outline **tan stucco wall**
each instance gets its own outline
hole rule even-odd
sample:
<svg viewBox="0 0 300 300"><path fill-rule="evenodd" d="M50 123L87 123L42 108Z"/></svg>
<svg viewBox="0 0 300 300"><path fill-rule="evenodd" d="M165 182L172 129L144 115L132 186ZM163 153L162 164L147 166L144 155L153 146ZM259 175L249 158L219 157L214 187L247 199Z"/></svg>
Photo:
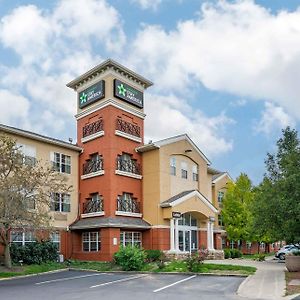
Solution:
<svg viewBox="0 0 300 300"><path fill-rule="evenodd" d="M66 213L49 212L52 217L53 215L53 226L57 228L66 228L70 224L76 220L78 209L78 157L79 153L77 151L69 149L59 146L17 135L7 134L15 139L17 143L18 143L35 147L36 151L36 159L46 164L50 164L50 152L56 152L71 156L71 174L64 174L68 180L68 185L72 185L72 191L70 192L71 198L70 212Z"/></svg>
<svg viewBox="0 0 300 300"><path fill-rule="evenodd" d="M212 200L211 180L211 176L207 171L207 163L199 153L193 147L188 141L182 140L174 143L162 146L158 149L149 151L143 153L143 193L144 209L143 216L145 220L154 225L169 225L169 221L166 217L166 212L162 212L167 208L161 209L160 203L183 191L197 189L210 201ZM199 210L203 211L203 215L212 216L214 215L208 207L203 204L199 205L199 199L193 199L174 207L173 211L179 211L183 213L190 211L195 211ZM170 175L170 156L176 157L176 176ZM186 162L188 167L188 179L181 178L181 161ZM199 181L193 181L192 176L192 166L197 163L199 170ZM192 149L192 152L184 153L187 149Z"/></svg>

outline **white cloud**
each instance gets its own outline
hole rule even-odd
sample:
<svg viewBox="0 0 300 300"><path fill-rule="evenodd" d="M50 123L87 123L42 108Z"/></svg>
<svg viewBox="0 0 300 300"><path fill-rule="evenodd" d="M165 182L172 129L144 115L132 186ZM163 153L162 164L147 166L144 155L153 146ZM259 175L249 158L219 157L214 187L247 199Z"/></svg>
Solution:
<svg viewBox="0 0 300 300"><path fill-rule="evenodd" d="M237 2L219 1L215 4L209 2L203 5L197 18L178 23L177 28L171 31L165 31L162 27L152 25L146 26L139 31L131 52L130 60L133 65L146 75L154 80L161 92L172 90L178 93L184 93L196 82L200 82L206 87L212 90L231 93L238 96L271 101L281 106L300 120L300 86L298 82L300 75L300 9L292 12L282 11L275 14L249 0L242 0Z"/></svg>
<svg viewBox="0 0 300 300"><path fill-rule="evenodd" d="M224 137L224 128L233 123L231 119L222 114L215 117L207 117L200 110L194 109L181 99L180 99L173 95L163 96L149 94L145 103L145 111L147 112L147 116L145 120L145 144L149 140L157 140L180 134L187 133L206 155L213 156L222 154L231 150L233 146L233 142Z"/></svg>
<svg viewBox="0 0 300 300"><path fill-rule="evenodd" d="M282 107L276 106L270 102L266 102L265 105L265 109L262 113L261 119L257 125L255 127L256 132L260 132L264 133L268 135L275 131L276 130L285 128L288 126L294 127L295 123L294 119L285 112Z"/></svg>
<svg viewBox="0 0 300 300"><path fill-rule="evenodd" d="M161 4L162 0L131 0L132 3L136 3L144 10L148 9L157 10L158 6Z"/></svg>
<svg viewBox="0 0 300 300"><path fill-rule="evenodd" d="M28 127L29 112L30 104L29 100L22 96L9 91L4 89L0 89L0 122L6 125L15 125L24 127Z"/></svg>

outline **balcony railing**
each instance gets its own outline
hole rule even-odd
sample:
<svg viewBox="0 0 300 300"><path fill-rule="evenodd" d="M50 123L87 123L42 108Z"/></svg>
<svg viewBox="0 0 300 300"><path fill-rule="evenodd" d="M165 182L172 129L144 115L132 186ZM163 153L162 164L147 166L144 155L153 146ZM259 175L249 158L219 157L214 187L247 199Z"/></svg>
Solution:
<svg viewBox="0 0 300 300"><path fill-rule="evenodd" d="M91 135L103 130L103 120L99 120L89 124L85 125L83 128L83 138Z"/></svg>
<svg viewBox="0 0 300 300"><path fill-rule="evenodd" d="M83 164L83 175L89 174L92 173L103 170L103 160L100 156L98 159L94 160L90 160Z"/></svg>
<svg viewBox="0 0 300 300"><path fill-rule="evenodd" d="M91 199L84 203L83 208L83 213L85 214L92 213L103 212L103 199L100 199L94 200Z"/></svg>
<svg viewBox="0 0 300 300"><path fill-rule="evenodd" d="M137 161L133 160L125 160L120 157L118 157L116 163L116 168L117 170L122 171L139 175L141 175L141 168Z"/></svg>
<svg viewBox="0 0 300 300"><path fill-rule="evenodd" d="M141 137L140 128L139 126L133 124L128 122L121 119L117 119L116 125L116 129L123 132L137 137Z"/></svg>
<svg viewBox="0 0 300 300"><path fill-rule="evenodd" d="M117 209L118 211L134 213L140 213L140 204L137 200L133 198L131 199L127 199L120 197L118 197L117 202Z"/></svg>

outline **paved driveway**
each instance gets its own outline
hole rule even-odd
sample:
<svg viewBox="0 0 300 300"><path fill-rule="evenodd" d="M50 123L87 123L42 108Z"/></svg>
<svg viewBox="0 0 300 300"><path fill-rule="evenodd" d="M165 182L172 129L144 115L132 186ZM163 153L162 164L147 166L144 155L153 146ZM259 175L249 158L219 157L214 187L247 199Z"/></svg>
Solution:
<svg viewBox="0 0 300 300"><path fill-rule="evenodd" d="M144 300L149 299L171 299L175 300L180 299L224 300L243 299L236 295L236 290L244 278L234 277L200 276L195 275L145 274L105 273L84 272L78 271L64 271L62 272L42 275L31 277L10 280L0 281L0 299L19 300L27 300L31 299L46 300L53 300L86 299L90 300L109 299L127 300L138 299Z"/></svg>

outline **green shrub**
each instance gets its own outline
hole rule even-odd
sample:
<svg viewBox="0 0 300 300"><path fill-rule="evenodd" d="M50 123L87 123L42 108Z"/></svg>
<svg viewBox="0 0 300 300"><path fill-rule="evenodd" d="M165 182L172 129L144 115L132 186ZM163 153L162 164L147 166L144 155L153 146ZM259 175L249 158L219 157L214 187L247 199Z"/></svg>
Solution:
<svg viewBox="0 0 300 300"><path fill-rule="evenodd" d="M163 252L160 250L145 250L146 260L148 262L157 262L161 260L163 255Z"/></svg>
<svg viewBox="0 0 300 300"><path fill-rule="evenodd" d="M231 249L225 248L224 251L224 258L227 259L231 258Z"/></svg>
<svg viewBox="0 0 300 300"><path fill-rule="evenodd" d="M146 256L144 251L137 247L128 246L124 247L120 247L119 251L114 254L114 259L116 264L122 267L122 270L127 271L138 271L142 269L145 263L145 260Z"/></svg>
<svg viewBox="0 0 300 300"><path fill-rule="evenodd" d="M230 249L231 254L231 258L238 258L242 257L242 254L240 250L236 249Z"/></svg>
<svg viewBox="0 0 300 300"><path fill-rule="evenodd" d="M43 262L56 261L58 257L56 245L49 241L44 242L38 242L30 243L24 246L17 245L12 242L10 250L12 261L15 263L19 263L21 260L25 264L29 265L34 264L42 264Z"/></svg>
<svg viewBox="0 0 300 300"><path fill-rule="evenodd" d="M199 251L194 253L188 257L185 261L188 271L193 272L198 272L199 269L203 263L203 262L208 255L208 252L205 250L199 250Z"/></svg>
<svg viewBox="0 0 300 300"><path fill-rule="evenodd" d="M262 253L258 253L260 254L256 254L254 257L254 260L261 261L265 261L265 259L266 255Z"/></svg>

